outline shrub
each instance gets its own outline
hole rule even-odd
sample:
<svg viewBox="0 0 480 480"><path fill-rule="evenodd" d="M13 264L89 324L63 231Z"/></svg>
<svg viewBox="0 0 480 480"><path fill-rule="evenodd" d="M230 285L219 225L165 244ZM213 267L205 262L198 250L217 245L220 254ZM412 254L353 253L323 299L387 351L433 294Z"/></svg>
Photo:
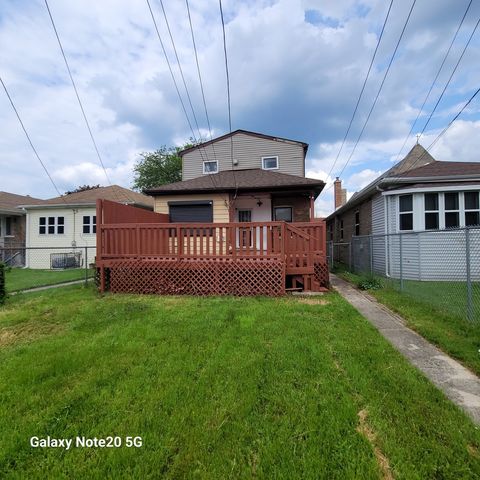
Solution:
<svg viewBox="0 0 480 480"><path fill-rule="evenodd" d="M0 305L4 303L6 298L6 294L5 275L5 266L4 264L0 262Z"/></svg>
<svg viewBox="0 0 480 480"><path fill-rule="evenodd" d="M357 284L358 288L362 290L377 290L382 288L383 287L382 283L379 279L375 277L370 275L371 276L364 277L359 280Z"/></svg>

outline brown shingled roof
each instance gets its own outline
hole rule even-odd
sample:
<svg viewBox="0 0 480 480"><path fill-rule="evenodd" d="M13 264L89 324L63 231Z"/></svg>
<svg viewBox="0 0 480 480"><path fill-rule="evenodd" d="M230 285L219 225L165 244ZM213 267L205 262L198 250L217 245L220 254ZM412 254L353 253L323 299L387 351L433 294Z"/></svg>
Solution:
<svg viewBox="0 0 480 480"><path fill-rule="evenodd" d="M441 161L435 161L435 162L393 176L393 178L429 177L444 176L472 175L479 174L480 176L480 162L463 162Z"/></svg>
<svg viewBox="0 0 480 480"><path fill-rule="evenodd" d="M152 198L142 194L116 185L105 187L101 187L74 193L53 198L43 201L42 205L70 205L95 204L97 199L102 199L114 201L127 204L133 204L151 207L153 207L153 200ZM23 202L24 205L34 205L33 203Z"/></svg>
<svg viewBox="0 0 480 480"><path fill-rule="evenodd" d="M303 189L308 187L319 194L324 187L325 183L321 180L302 177L259 169L244 169L246 170L225 171L188 180L165 185L146 190L145 192L151 195L164 195L178 193L192 193L218 191L230 191L275 190L299 188Z"/></svg>
<svg viewBox="0 0 480 480"><path fill-rule="evenodd" d="M28 196L26 196L0 191L0 211L6 212L17 213L22 213L22 210L18 206L22 204L26 204L27 202L30 204L41 204L45 202L45 200L40 199Z"/></svg>

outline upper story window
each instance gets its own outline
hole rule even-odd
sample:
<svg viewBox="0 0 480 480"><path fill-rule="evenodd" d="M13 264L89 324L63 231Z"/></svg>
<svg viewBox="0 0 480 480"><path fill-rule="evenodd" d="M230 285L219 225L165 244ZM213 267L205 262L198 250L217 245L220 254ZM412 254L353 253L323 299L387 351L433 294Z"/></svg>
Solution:
<svg viewBox="0 0 480 480"><path fill-rule="evenodd" d="M271 156L269 157L262 157L262 169L267 170L279 169L279 167L278 156Z"/></svg>
<svg viewBox="0 0 480 480"><path fill-rule="evenodd" d="M403 231L406 230L413 230L413 194L407 195L399 195L399 230Z"/></svg>
<svg viewBox="0 0 480 480"><path fill-rule="evenodd" d="M445 208L445 228L454 228L459 227L460 223L459 207L459 196L458 192L449 192L444 194Z"/></svg>
<svg viewBox="0 0 480 480"><path fill-rule="evenodd" d="M206 174L211 174L218 173L218 161L214 160L215 161L204 161L203 164L203 173Z"/></svg>
<svg viewBox="0 0 480 480"><path fill-rule="evenodd" d="M465 226L471 226L480 225L480 215L479 192L464 192L465 214Z"/></svg>
<svg viewBox="0 0 480 480"><path fill-rule="evenodd" d="M83 216L83 233L86 234L95 234L96 232L96 217L95 215L91 216L86 215L88 216Z"/></svg>
<svg viewBox="0 0 480 480"><path fill-rule="evenodd" d="M424 193L425 217L425 230L434 230L439 228L439 198L438 193Z"/></svg>
<svg viewBox="0 0 480 480"><path fill-rule="evenodd" d="M53 217L39 217L39 234L43 235L46 234L64 234L64 226L65 224L63 216Z"/></svg>
<svg viewBox="0 0 480 480"><path fill-rule="evenodd" d="M360 212L358 211L356 212L355 213L355 236L359 236L360 234Z"/></svg>

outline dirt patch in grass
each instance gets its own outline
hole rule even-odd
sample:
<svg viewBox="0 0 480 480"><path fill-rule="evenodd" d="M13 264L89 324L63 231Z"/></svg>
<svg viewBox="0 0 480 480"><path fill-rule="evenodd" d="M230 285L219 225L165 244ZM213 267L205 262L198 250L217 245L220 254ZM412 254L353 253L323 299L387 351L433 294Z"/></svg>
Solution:
<svg viewBox="0 0 480 480"><path fill-rule="evenodd" d="M480 453L477 447L469 444L468 446L467 444L467 450L472 457L479 459L480 457Z"/></svg>
<svg viewBox="0 0 480 480"><path fill-rule="evenodd" d="M24 343L34 341L42 337L55 334L63 330L62 326L58 324L31 322L27 322L25 323L21 323L13 326L0 329L0 348L10 346L19 343Z"/></svg>
<svg viewBox="0 0 480 480"><path fill-rule="evenodd" d="M330 302L322 298L315 298L301 297L296 300L300 303L311 305L328 305L331 303Z"/></svg>
<svg viewBox="0 0 480 480"><path fill-rule="evenodd" d="M373 447L375 456L378 464L381 471L383 480L393 480L394 478L390 468L389 462L387 458L378 447L376 444L376 435L372 428L368 425L367 418L368 413L366 409L362 409L358 414L359 420L359 424L356 430L361 434L366 437Z"/></svg>

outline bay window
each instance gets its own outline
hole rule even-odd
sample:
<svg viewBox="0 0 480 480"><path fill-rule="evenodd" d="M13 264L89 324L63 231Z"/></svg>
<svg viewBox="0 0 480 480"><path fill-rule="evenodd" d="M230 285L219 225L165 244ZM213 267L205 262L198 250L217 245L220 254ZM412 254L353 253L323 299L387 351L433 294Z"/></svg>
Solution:
<svg viewBox="0 0 480 480"><path fill-rule="evenodd" d="M445 228L456 228L460 226L459 196L458 192L447 192L444 194L445 208Z"/></svg>
<svg viewBox="0 0 480 480"><path fill-rule="evenodd" d="M413 194L407 195L399 195L399 230L404 231L409 230L413 230Z"/></svg>

